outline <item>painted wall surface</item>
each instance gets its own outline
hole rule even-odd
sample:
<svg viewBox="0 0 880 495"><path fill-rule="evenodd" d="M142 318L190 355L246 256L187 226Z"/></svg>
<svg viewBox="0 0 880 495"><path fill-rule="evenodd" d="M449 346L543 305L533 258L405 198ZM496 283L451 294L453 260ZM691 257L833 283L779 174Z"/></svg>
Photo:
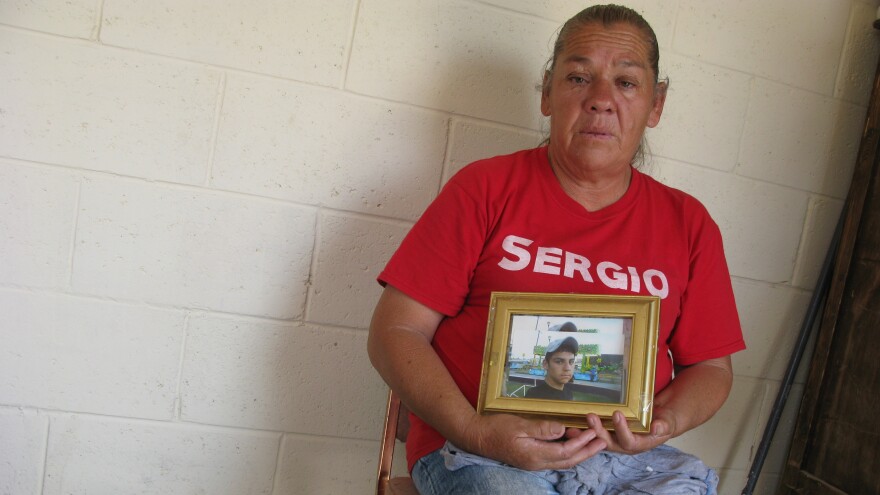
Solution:
<svg viewBox="0 0 880 495"><path fill-rule="evenodd" d="M124 493L301 494L371 492L386 391L365 353L366 328L380 289L373 279L448 176L474 159L536 145L545 129L536 88L556 28L589 2L569 0L214 0L0 0L0 383L0 494ZM658 31L662 70L672 82L663 120L649 136L654 155L646 171L703 201L722 229L749 350L734 356L736 378L730 400L712 421L673 442L720 469L723 494L739 494L849 185L880 44L872 27L878 0L629 0ZM794 416L790 406L762 477L762 491L777 482Z"/></svg>

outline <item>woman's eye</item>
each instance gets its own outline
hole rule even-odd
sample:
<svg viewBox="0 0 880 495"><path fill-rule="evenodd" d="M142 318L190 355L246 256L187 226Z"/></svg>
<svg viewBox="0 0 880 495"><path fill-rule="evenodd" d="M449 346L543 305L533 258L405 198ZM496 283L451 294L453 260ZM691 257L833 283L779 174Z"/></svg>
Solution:
<svg viewBox="0 0 880 495"><path fill-rule="evenodd" d="M570 76L569 80L574 83L577 84L583 84L587 82L585 78L580 76Z"/></svg>

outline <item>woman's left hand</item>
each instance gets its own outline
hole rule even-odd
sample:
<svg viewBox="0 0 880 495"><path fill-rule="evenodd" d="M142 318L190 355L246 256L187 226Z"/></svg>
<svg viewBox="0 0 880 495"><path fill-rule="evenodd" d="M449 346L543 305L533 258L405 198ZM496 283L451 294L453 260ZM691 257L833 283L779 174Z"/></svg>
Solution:
<svg viewBox="0 0 880 495"><path fill-rule="evenodd" d="M616 411L612 414L613 433L605 428L597 415L592 413L586 416L588 427L596 432L596 439L605 440L608 450L628 454L634 454L646 451L662 444L672 438L698 426L713 416L721 406L729 393L733 376L730 356L703 361L687 367L678 368L676 376L668 386L654 397L651 427L649 433L635 433L631 431L622 412ZM576 437L581 433L570 427L566 433L567 437Z"/></svg>
<svg viewBox="0 0 880 495"><path fill-rule="evenodd" d="M608 450L632 455L649 450L664 443L675 435L675 415L665 408L655 408L653 412L653 418L649 433L633 433L629 427L623 413L616 411L611 415L614 428L613 432L606 429L597 415L592 413L587 415L587 422L589 426L596 434L598 438L606 442Z"/></svg>

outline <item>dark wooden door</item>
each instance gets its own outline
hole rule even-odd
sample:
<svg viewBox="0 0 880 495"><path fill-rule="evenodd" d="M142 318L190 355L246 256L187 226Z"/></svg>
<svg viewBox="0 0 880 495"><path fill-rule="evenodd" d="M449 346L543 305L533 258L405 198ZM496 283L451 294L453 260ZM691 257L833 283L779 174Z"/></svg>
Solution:
<svg viewBox="0 0 880 495"><path fill-rule="evenodd" d="M778 494L880 494L880 165L880 67L878 67L865 130L845 211L846 220L831 285L820 327L809 375L796 426L788 461Z"/></svg>

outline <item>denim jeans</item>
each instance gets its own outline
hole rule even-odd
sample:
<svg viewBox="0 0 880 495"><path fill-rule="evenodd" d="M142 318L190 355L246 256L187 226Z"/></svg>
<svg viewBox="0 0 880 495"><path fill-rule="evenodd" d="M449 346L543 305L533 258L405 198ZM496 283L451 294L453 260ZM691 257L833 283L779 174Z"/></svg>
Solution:
<svg viewBox="0 0 880 495"><path fill-rule="evenodd" d="M443 456L439 450L423 457L415 463L411 475L420 495L447 495L451 494L462 495L559 495L550 482L540 476L530 472L504 465L476 465L464 467L453 471L446 468Z"/></svg>
<svg viewBox="0 0 880 495"><path fill-rule="evenodd" d="M465 452L448 445L422 458L413 466L412 477L422 495L458 494L595 495L651 494L683 495L688 494L714 495L718 481L716 473L695 457L665 445L633 456L603 451L572 469L557 471L525 471Z"/></svg>

